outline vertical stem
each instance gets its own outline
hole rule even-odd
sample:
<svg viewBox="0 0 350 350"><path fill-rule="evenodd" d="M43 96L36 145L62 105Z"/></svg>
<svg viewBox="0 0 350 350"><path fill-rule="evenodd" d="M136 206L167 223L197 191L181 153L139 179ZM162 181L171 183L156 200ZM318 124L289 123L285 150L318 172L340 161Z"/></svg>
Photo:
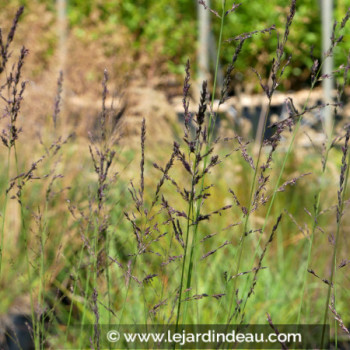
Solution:
<svg viewBox="0 0 350 350"><path fill-rule="evenodd" d="M8 194L6 191L5 196L5 198L3 206L2 217L1 233L0 244L0 279L1 277L3 256L4 242L5 221L8 199ZM10 176L11 156L11 149L9 146L8 151L8 155L7 166L8 166L6 174L6 183L5 181L6 187L9 182Z"/></svg>
<svg viewBox="0 0 350 350"><path fill-rule="evenodd" d="M300 300L301 300L298 313L297 320L297 324L300 324L302 308L303 303L307 277L307 271L310 264L311 259L311 255L313 244L316 229L317 225L317 221L320 210L320 205L321 189L319 189L316 199L315 204L315 216L313 221L311 234L309 243L307 260L306 265L304 272L303 283L300 295ZM328 143L321 175L321 180L324 177L329 153L331 145L331 136L328 140ZM332 127L331 135L333 135L334 124Z"/></svg>
<svg viewBox="0 0 350 350"><path fill-rule="evenodd" d="M186 235L186 239L184 255L183 259L181 277L179 293L177 309L176 326L176 331L178 328L181 310L181 300L184 281L185 268L187 257L187 253L190 231L190 223L189 221L192 214L195 224L193 230L189 262L187 272L187 283L186 285L187 289L191 287L193 264L193 259L195 252L197 232L198 232L198 218L200 214L200 200L199 198L195 209L194 196L194 177L192 180L191 197L188 210L188 217ZM226 0L222 0L222 11L221 22L218 46L218 50L215 68L215 72L213 86L213 90L211 102L211 110L212 110L215 98L215 93L216 89L219 65L220 54L222 42L223 26L224 28L225 10ZM213 113L210 113L208 132L208 141L205 154L210 148L215 121ZM204 187L204 176L201 182L200 192L202 192ZM203 169L205 169L208 161L208 155L204 159L204 165ZM185 322L186 316L186 312L184 312L183 322ZM198 167L195 159L194 170Z"/></svg>
<svg viewBox="0 0 350 350"><path fill-rule="evenodd" d="M66 73L67 51L67 30L68 26L67 15L67 0L57 0L58 24L58 32L57 34L59 39L58 48L58 61L59 68L58 70L62 72L64 77ZM65 89L62 85L61 100L61 110L64 111L65 107ZM65 125L65 123L61 123L61 125Z"/></svg>
<svg viewBox="0 0 350 350"><path fill-rule="evenodd" d="M24 210L22 200L22 191L20 191L19 195L20 203L21 201L20 208L21 222L19 239L24 240L24 244L26 264L27 269L28 285L29 292L30 298L31 312L33 331L33 335L36 349L40 349L40 327L37 323L35 317L34 305L32 292L31 288L32 280L30 268L31 264L30 263L28 249L29 251L28 242L28 238L26 234L26 230L24 216ZM17 155L16 142L13 146L14 148L14 153L16 169L17 175L20 174L19 170L18 153ZM18 178L18 182L20 181Z"/></svg>
<svg viewBox="0 0 350 350"><path fill-rule="evenodd" d="M350 151L347 156L347 160L346 169L344 176L344 184L340 185L343 186L343 189L340 188L340 192L342 189L341 199L338 205L339 214L339 218L337 218L337 227L333 251L332 260L331 274L329 282L327 296L326 300L325 307L323 322L323 326L321 340L321 348L323 348L325 337L325 330L327 322L328 314L328 310L331 293L332 287L333 287L335 291L335 285L334 283L336 271L336 257L339 240L341 220L343 213L345 197L348 181L349 171L350 155ZM337 334L334 335L337 337ZM346 163L346 158L345 161Z"/></svg>

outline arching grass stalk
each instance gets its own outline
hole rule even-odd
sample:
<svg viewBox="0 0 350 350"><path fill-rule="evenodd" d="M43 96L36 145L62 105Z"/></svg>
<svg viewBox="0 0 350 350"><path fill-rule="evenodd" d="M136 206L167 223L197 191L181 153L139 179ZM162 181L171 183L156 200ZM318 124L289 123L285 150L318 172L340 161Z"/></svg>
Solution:
<svg viewBox="0 0 350 350"><path fill-rule="evenodd" d="M312 78L311 87L307 98L301 113L297 113L296 111L293 111L295 114L294 118L298 117L287 152L284 158L282 166L272 195L262 229L263 232L267 224L276 195L281 182L282 175L283 175L287 160L291 152L293 144L301 122L303 116L307 110L307 105L312 91L314 87L318 80L320 74L322 70L323 62L319 66L316 59L312 68ZM342 35L336 38L333 32L333 40L332 45L328 52L324 54L327 56L332 54L335 46L342 40ZM260 236L254 256L252 266L257 255L258 254L259 244L261 240L261 236ZM343 20L339 29L343 29L346 23L346 20ZM242 310L242 314L247 302L247 298L243 305ZM248 279L245 286L245 291L247 289ZM325 162L328 157L328 152L327 150ZM286 27L288 30L288 25L289 19ZM311 246L310 248L309 254L311 254ZM335 32L336 27L335 25L334 30Z"/></svg>
<svg viewBox="0 0 350 350"><path fill-rule="evenodd" d="M309 102L311 94L316 84L319 80L322 70L324 64L324 60L319 64L318 60L315 60L311 71L311 86L307 97L303 107L300 113L292 108L295 115L290 116L298 119L295 125L287 151L284 157L282 165L280 169L279 175L275 185L262 228L262 232L264 232L279 188L281 184L281 181L287 161L292 151L296 135L300 127L300 125L304 115L307 111L307 106ZM342 35L336 36L335 34L336 26L334 26L332 35L333 39L332 44L328 52L324 53L326 58L333 53L335 46L340 43L342 39ZM318 222L314 220L312 230L311 238L309 244L307 263L307 267L308 267L311 260L311 254L315 230ZM324 161L323 163L322 176L324 175L329 153L331 146L331 139L333 132L333 127L329 134L329 136ZM301 310L306 282L307 269L306 267L304 275L304 280L301 292L301 301L298 313L298 323L299 325L301 314ZM319 212L320 200L320 193L321 189L320 188L317 195L315 211L315 219L317 218ZM251 269L253 268L254 262L258 254L258 251L262 237L260 235L252 261ZM348 69L346 65L344 69L344 82L340 93L339 100L343 92L346 82ZM341 23L340 28L340 32L344 28L349 17L348 15L350 11L349 9ZM242 313L243 313L247 303L247 298L242 307ZM245 286L245 292L247 289L248 281L247 279ZM350 60L348 56L348 65Z"/></svg>
<svg viewBox="0 0 350 350"><path fill-rule="evenodd" d="M303 111L299 117L295 127L285 156L280 170L279 175L274 187L272 197L270 201L269 205L261 231L264 232L269 218L270 218L270 214L279 188L281 184L281 181L287 161L291 153L295 138L297 133L299 129L302 118L302 116L306 110L306 106L308 102L312 89L311 89L308 96L307 101L304 106ZM253 268L255 259L257 257L260 244L262 237L260 234L257 244L257 248L256 248L253 256L252 263L251 267ZM243 314L248 301L248 298L246 298L243 304L241 310ZM244 291L244 295L246 295L247 287L248 289L249 279L247 279L245 284Z"/></svg>
<svg viewBox="0 0 350 350"><path fill-rule="evenodd" d="M321 348L323 348L324 344L326 327L328 315L328 311L331 293L333 287L335 291L335 287L336 263L336 257L339 240L340 230L342 217L344 208L345 196L347 188L349 172L350 154L349 149L350 129L350 125L347 125L347 127L345 139L345 143L343 149L343 155L342 159L340 176L338 196L337 214L336 216L337 224L337 228L335 236L333 243L333 250L331 272L325 306L321 339Z"/></svg>
<svg viewBox="0 0 350 350"><path fill-rule="evenodd" d="M315 217L313 221L312 230L309 243L307 262L306 268L304 272L303 284L301 292L301 297L297 320L297 324L300 324L301 315L304 298L304 292L305 292L308 269L310 265L312 248L317 225L317 220L320 210L320 205L321 187L317 194L315 206ZM333 121L332 129L329 135L329 137L323 163L321 178L322 180L324 176L328 160L329 153L332 146L332 141L334 130L334 119ZM340 89L338 97L338 101L340 102L346 86L348 78L348 72L350 68L350 50L347 59L347 64L344 70L343 83ZM336 108L334 113L336 115Z"/></svg>
<svg viewBox="0 0 350 350"><path fill-rule="evenodd" d="M238 259L234 273L235 276L237 276L239 272L244 246L245 238L248 226L248 223L252 206L252 201L255 190L255 186L260 162L264 139L263 136L265 134L267 117L270 110L271 104L271 99L270 97L264 118L262 135L261 140L259 147L258 155L254 171L253 179L250 191L248 206L247 214L245 216L243 233L240 240L238 250ZM233 287L230 291L229 295L231 295L228 312L227 323L229 324L232 319L231 309L232 310L237 283L237 278L235 278L233 283Z"/></svg>
<svg viewBox="0 0 350 350"><path fill-rule="evenodd" d="M320 211L320 205L321 189L320 187L316 197L314 211L314 220L313 220L311 233L308 246L308 254L306 263L306 267L304 271L303 283L300 294L300 303L297 318L297 324L300 324L302 308L304 300L304 296L306 285L307 279L308 267L310 266L313 243L317 226L317 221ZM320 178L321 178L321 184L325 174L326 166L328 161L328 157L331 147L331 140L328 140L328 143L323 163L322 170ZM334 122L330 134L330 138L332 138L334 127Z"/></svg>
<svg viewBox="0 0 350 350"><path fill-rule="evenodd" d="M270 218L270 214L279 188L281 184L281 181L287 161L291 153L295 138L301 123L302 117L306 110L306 107L308 102L314 85L313 84L310 90L306 101L300 116L299 116L295 127L286 153L284 157L282 165L280 170L279 175L274 187L272 197L270 201L263 225L261 230L264 232L269 218ZM251 267L253 268L254 262L258 254L258 251L262 237L260 234L257 244L257 248L256 248L253 256L252 263ZM242 313L243 313L247 303L247 298L242 307ZM244 290L244 296L248 286L248 281L247 279Z"/></svg>
<svg viewBox="0 0 350 350"><path fill-rule="evenodd" d="M307 279L308 267L310 266L311 256L314 238L316 230L318 216L320 212L320 206L321 188L319 188L316 198L315 203L315 216L312 225L311 235L310 235L307 259L306 266L304 273L303 283L301 291L300 304L297 319L297 324L300 324L302 308L304 299L304 295L306 286ZM328 160L329 153L332 146L332 140L334 132L334 119L332 125L332 130L330 131L324 158L322 162L321 183L323 178L324 178ZM340 101L344 91L347 82L347 78L348 72L350 68L349 66L350 62L350 50L347 61L347 65L344 70L343 80L344 80L339 92L338 101ZM336 108L334 113L336 115ZM319 75L320 69L318 73Z"/></svg>
<svg viewBox="0 0 350 350"><path fill-rule="evenodd" d="M264 84L259 73L253 69L259 80L260 84L268 99L268 103L264 117L262 132L260 136L260 143L251 186L248 205L248 209L244 217L244 225L243 232L241 236L240 243L238 250L238 257L236 267L234 271L234 276L238 275L240 268L246 234L248 226L252 204L253 196L255 192L255 188L259 166L261 161L261 157L264 141L264 136L266 128L267 119L271 106L272 97L278 86L282 77L286 67L290 64L291 56L289 56L285 64L282 67L282 62L284 54L285 46L287 42L290 30L296 10L296 0L291 0L290 8L285 27L284 35L282 41L278 40L276 51L276 57L273 61L271 70L268 81ZM230 299L228 312L227 323L229 324L234 316L235 312L232 313L233 304L236 294L237 277L235 278L232 287L229 291Z"/></svg>
<svg viewBox="0 0 350 350"><path fill-rule="evenodd" d="M188 206L188 216L186 228L186 234L184 252L182 264L181 276L178 300L176 322L176 331L178 328L181 311L181 301L184 282L185 271L187 262L189 240L191 228L190 218L193 217L194 226L192 228L192 239L189 260L186 274L187 278L186 289L190 289L192 282L192 275L194 267L193 264L196 245L197 243L198 221L202 199L200 197L195 204L194 195L195 191L194 174L198 166L197 162L197 158L195 158L193 166L193 174L191 186L191 195ZM207 154L211 146L215 121L215 117L212 111L214 103L216 90L220 55L222 43L222 37L225 17L226 15L226 0L222 0L222 6L220 30L217 53L217 57L216 61L212 95L210 113L208 125L206 149L205 154ZM182 324L186 322L187 310L187 302L186 304L182 320ZM203 169L206 169L208 162L208 155L206 155L203 160ZM203 175L201 182L199 193L202 193L204 188L204 177ZM196 155L199 151L200 146L197 139L196 150Z"/></svg>

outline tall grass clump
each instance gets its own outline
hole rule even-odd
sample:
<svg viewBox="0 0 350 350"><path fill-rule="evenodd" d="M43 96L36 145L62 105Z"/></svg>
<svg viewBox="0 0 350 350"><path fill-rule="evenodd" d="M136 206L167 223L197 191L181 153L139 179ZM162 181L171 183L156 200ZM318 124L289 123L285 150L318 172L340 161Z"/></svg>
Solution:
<svg viewBox="0 0 350 350"><path fill-rule="evenodd" d="M0 32L0 40L1 56L2 60L1 64L0 73L6 83L2 85L1 91L2 95L5 100L8 123L8 128L3 130L1 139L4 146L8 149L7 164L7 171L6 182L9 182L11 158L11 151L14 147L17 139L19 131L16 125L17 118L20 108L23 95L25 88L25 82L22 82L20 90L18 92L21 76L21 72L24 61L24 58L28 52L24 47L22 48L18 62L17 67L13 66L11 73L7 74L7 68L10 55L10 47L15 34L19 19L23 12L23 6L17 12L6 41L4 40L2 32ZM0 272L1 274L4 241L5 219L8 200L8 192L7 190L4 202L3 209L0 250ZM3 95L7 93L7 100Z"/></svg>
<svg viewBox="0 0 350 350"><path fill-rule="evenodd" d="M23 45L17 60L11 67L8 67L10 62L11 54L10 48L14 38L18 23L24 9L22 5L18 10L15 16L6 40L0 31L1 65L0 72L3 83L1 85L1 96L4 103L4 113L3 117L6 121L7 126L2 131L1 139L4 147L7 148L7 158L5 183L7 187L4 196L2 211L1 240L0 245L0 277L4 276L3 261L3 253L9 245L4 241L6 226L6 219L9 214L7 209L10 194L12 189L17 188L13 198L18 201L20 208L20 230L18 239L18 243L21 248L20 250L23 255L20 255L21 262L27 266L27 275L28 283L31 284L32 280L28 250L26 230L28 229L25 217L22 199L22 191L27 182L33 177L33 173L42 159L33 163L29 170L20 173L20 166L18 158L17 143L21 130L17 123L26 86L26 82L22 80L22 70L28 51ZM35 317L33 308L31 308L31 314L33 321Z"/></svg>
<svg viewBox="0 0 350 350"><path fill-rule="evenodd" d="M331 133L324 129L324 144L306 148L300 146L301 131L308 132L304 119L316 111L332 107L335 114L342 109L348 78L350 58L329 76L322 75L323 61L341 45L345 26L350 16L348 11L340 24L334 23L330 49L320 58L313 58L310 88L305 104L300 107L290 96L284 101L285 113L278 121L269 122L274 97L293 58L287 51L297 9L297 0L291 0L283 30L273 25L225 39L222 34L228 16L239 16L240 5L223 0L220 10L209 7L201 0L200 4L220 21L217 58L225 45L233 45L232 59L226 70L223 86L217 87L219 64L217 59L213 81L201 81L198 105L192 110L191 63L186 62L182 101L184 121L182 135L174 135L174 141L157 148L157 135L149 132L156 121L147 116L140 117L140 133L137 148L133 148L128 139L122 146L119 142L122 132L124 116L109 104L111 75L107 70L103 71L101 109L94 128L83 142L73 135L59 136L66 121L60 112L65 78L60 72L52 116L41 138L25 139L21 134L20 119L24 128L29 126L27 119L19 118L26 85L22 78L24 61L29 52L24 47L16 60L9 51L23 7L18 10L6 41L0 30L1 67L0 72L4 129L1 135L6 160L1 180L1 209L0 281L7 289L15 278L20 294L28 293L30 310L27 326L35 349L66 347L101 349L105 347L105 327L118 329L124 325L161 325L163 330L172 325L179 332L185 325L220 324L228 326L255 323L268 323L277 334L279 324L324 324L323 333L318 335L324 347L330 311L336 322L332 330L337 343L337 327L348 333L346 325L350 320L346 307L349 294L347 276L342 272L348 267L346 232L348 198L349 152L350 127L340 128L334 123ZM233 130L218 129L219 107L229 102L236 63L243 59L246 40L253 40L258 35L277 38L277 47L266 78L255 68L251 68L266 98L255 143ZM322 80L331 77L339 81L337 98L333 103L310 105L310 96ZM14 244L7 232L11 231L9 204L17 201L19 229ZM132 156L125 156L128 147L132 148ZM30 149L30 159L25 158L25 149ZM316 283L310 283L308 276L317 278ZM8 306L16 299L8 296ZM18 261L13 261L11 254L16 254Z"/></svg>
<svg viewBox="0 0 350 350"><path fill-rule="evenodd" d="M21 116L21 108L28 82L22 79L23 69L29 50L23 46L20 51L19 55L16 59L10 49L21 16L24 10L23 5L16 13L6 41L5 41L0 30L0 44L2 61L0 71L2 82L0 93L3 111L2 119L3 125L1 136L2 145L7 149L7 161L4 165L5 172L2 213L0 259L0 277L3 283L8 283L18 275L17 269L24 267L25 285L20 286L14 293L14 297L25 290L29 295L30 317L28 313L28 307L25 307L24 316L29 317L27 324L29 336L36 348L46 347L45 328L53 311L47 307L47 289L51 284L52 273L49 269L59 251L48 244L50 238L48 212L61 191L57 191L56 184L63 176L57 170L61 148L69 140L61 137L51 140L36 138L37 145L41 145L43 149L41 155L28 160L22 157L21 150L21 139L22 127L19 120ZM42 187L41 197L36 206L26 200L34 187L33 182L41 183ZM19 208L19 217L8 209L9 200L16 203L11 208ZM56 99L55 118L58 119L60 98L59 92ZM18 233L6 220L14 222L19 221ZM22 344L20 339L11 339L15 343ZM17 256L13 263L11 256ZM4 253L6 253L5 265L4 269ZM56 237L53 242L57 243ZM35 235L30 234L35 231Z"/></svg>

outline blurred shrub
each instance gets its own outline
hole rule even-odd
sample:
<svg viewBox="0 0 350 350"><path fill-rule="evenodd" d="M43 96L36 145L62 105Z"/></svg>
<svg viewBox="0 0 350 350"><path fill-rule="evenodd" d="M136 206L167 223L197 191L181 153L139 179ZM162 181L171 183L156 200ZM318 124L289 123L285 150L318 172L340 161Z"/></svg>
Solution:
<svg viewBox="0 0 350 350"><path fill-rule="evenodd" d="M108 0L104 1L86 0L71 0L69 3L69 18L72 26L78 26L84 23L103 21L109 28L112 24L117 32L119 23L127 27L133 36L133 45L134 53L139 54L146 52L156 63L168 61L173 63L168 64L168 68L177 69L179 73L184 71L177 67L186 61L187 57L195 58L196 24L196 6L195 2L186 0L180 0L172 2L165 0L138 0L134 1Z"/></svg>
<svg viewBox="0 0 350 350"><path fill-rule="evenodd" d="M268 34L260 34L255 36L245 43L244 50L241 56L245 60L238 60L236 67L238 71L242 71L250 67L255 67L260 73L268 74L271 62L276 50L277 40L277 34L281 39L283 38L285 18L288 14L288 7L289 1L283 0L272 0L270 1L251 1L242 6L232 15L228 17L227 23L224 29L224 38L234 37L242 33L260 30L267 28L274 24L276 25L276 31L272 32L271 36ZM288 79L284 80L287 85L286 88L293 86L295 89L297 83L294 78L301 76L301 82L305 82L309 77L308 72L313 63L310 57L310 50L314 45L314 54L317 58L321 52L321 45L320 34L321 30L320 15L320 9L317 2L313 0L305 0L302 2L297 2L297 11L291 29L289 40L286 48L286 52L293 55L292 64L287 69L285 73ZM223 61L228 63L233 50L223 50L224 54ZM220 30L218 21L213 21L213 26L216 33ZM221 0L216 0L214 3L219 9L221 5Z"/></svg>
<svg viewBox="0 0 350 350"><path fill-rule="evenodd" d="M146 54L158 69L161 63L167 63L166 68L175 73L183 73L183 64L189 57L194 64L197 48L196 41L198 29L197 25L196 0L179 0L175 1L163 0L67 0L70 25L74 28L79 37L89 40L98 40L100 36L118 32L118 26L126 27L131 32L133 45L129 54L138 57ZM308 0L297 2L297 11L290 34L290 40L287 46L287 51L293 54L293 63L286 71L285 88L297 88L309 82L309 70L312 64L310 50L314 46L314 57L321 57L321 16L320 1ZM277 0L263 1L256 1L243 1L243 5L235 13L228 16L224 30L224 39L232 38L242 33L262 29L275 24L279 34L283 35L285 19L288 10L289 0ZM243 51L244 60L238 60L236 67L236 79L251 66L256 68L262 75L268 73L270 63L275 51L277 40L276 32L271 35L257 35L246 42ZM343 64L342 57L346 57L350 46L350 31L349 26L346 30L341 52L335 50L335 62L336 66ZM37 2L46 4L48 10L55 11L54 1L44 0L12 0L8 2L0 2L0 9L6 9L9 4L27 4ZM346 12L348 5L346 0L337 0L335 4L335 20L340 21ZM234 48L234 42L230 44L225 43L226 48L222 50L221 62L224 66L230 61ZM220 21L212 15L212 26L216 39L218 36ZM211 6L220 12L222 0L211 0ZM233 0L227 0L227 9L232 5Z"/></svg>
<svg viewBox="0 0 350 350"><path fill-rule="evenodd" d="M125 25L133 35L135 51L144 50L156 61L168 61L173 71L189 57L194 60L196 49L196 38L197 34L196 15L196 0L180 0L176 1L156 0L69 0L69 16L72 26L78 25L88 19L99 20L115 24L117 29L118 22ZM312 64L310 53L311 47L314 47L314 55L320 58L321 50L321 12L319 3L312 0L305 0L297 4L297 13L293 24L288 47L289 52L293 54L293 63L285 73L287 77L286 86L307 83L309 78L307 72ZM280 35L283 35L285 19L289 2L285 0L273 0L269 1L251 1L238 9L237 13L229 16L224 29L224 39L234 37L242 33L261 29L275 24ZM250 66L255 67L262 72L267 72L276 47L277 38L274 32L271 37L267 35L258 35L246 43L244 50L244 61L238 61L237 70L242 72ZM336 1L335 16L339 22L346 11L346 0ZM230 62L233 46L231 50L224 49L221 58L223 64ZM217 18L212 18L213 30L217 38L219 29L219 22ZM212 0L212 7L220 11L222 0ZM349 28L345 38L345 50L350 49ZM335 55L335 61L337 65L342 64L341 58L344 52ZM226 7L230 6L229 0ZM182 67L177 68L182 72Z"/></svg>

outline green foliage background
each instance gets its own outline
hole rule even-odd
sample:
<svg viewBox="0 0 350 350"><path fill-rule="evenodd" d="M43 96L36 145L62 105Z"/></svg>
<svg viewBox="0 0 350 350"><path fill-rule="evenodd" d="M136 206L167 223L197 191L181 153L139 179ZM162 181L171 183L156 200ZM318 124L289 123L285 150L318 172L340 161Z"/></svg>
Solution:
<svg viewBox="0 0 350 350"><path fill-rule="evenodd" d="M196 51L196 39L198 32L195 0L180 0L176 1L162 0L142 0L130 1L112 0L104 1L88 0L70 0L69 5L69 18L72 26L77 26L89 19L95 10L99 13L98 19L115 24L121 23L129 29L133 36L135 50L147 49L148 54L162 55L163 59L168 60L170 68L176 71L183 72L177 64L186 62L187 56L194 60ZM287 51L293 54L293 64L286 72L287 77L292 78L300 77L303 84L309 77L306 72L312 64L310 50L314 46L314 55L319 58L321 54L321 9L318 1L312 0L304 0L297 3L297 12L292 28ZM260 30L275 24L279 35L283 35L284 25L288 9L289 1L281 0L259 1L242 1L243 5L237 11L239 15L235 14L228 16L224 31L224 39L234 37L242 33L256 30ZM238 71L244 71L248 66L256 67L267 71L276 47L277 35L272 33L273 40L267 35L257 35L245 45L243 56L246 60L238 62L237 67ZM335 62L338 66L343 63L341 59L350 47L349 35L350 31L346 30L342 52L335 52ZM337 0L335 4L335 17L337 21L341 20L347 9L346 0ZM222 50L221 62L225 65L230 62L234 47ZM216 17L212 15L212 27L217 39L220 23ZM214 0L211 6L220 12L223 0ZM232 7L232 1L227 1L227 8Z"/></svg>
<svg viewBox="0 0 350 350"><path fill-rule="evenodd" d="M96 40L103 36L118 32L118 26L122 26L129 31L131 38L130 54L136 59L141 55L146 55L160 67L159 63L166 63L166 69L183 75L184 65L188 57L194 63L196 58L198 29L197 22L197 0L179 0L175 1L163 0L67 0L69 24L72 30L81 38ZM243 0L242 5L236 12L227 17L227 21L224 30L224 40L234 37L242 33L256 30L260 30L275 24L278 31L271 35L257 35L245 44L242 56L246 59L237 61L236 70L236 79L250 67L255 67L263 75L269 71L269 66L276 47L277 39L276 33L283 35L284 26L290 0L251 1ZM321 58L321 16L320 1L312 0L297 1L297 12L293 23L287 48L287 52L293 54L292 65L286 69L286 88L302 86L310 80L308 72L312 64L310 53L312 47L316 57ZM9 10L9 3L16 5L22 4L29 5L37 2L46 4L47 10L55 12L55 0L11 0L7 2L0 2L0 10ZM350 29L346 27L343 48L335 51L335 65L344 64L342 57L346 57L350 46ZM346 0L336 0L334 13L336 21L341 21L349 5ZM223 66L230 62L234 48L234 41L231 45L226 42L221 54L221 62ZM212 27L216 40L219 32L219 19L211 15ZM211 7L221 12L222 0L211 0ZM225 2L227 8L231 8L233 1L229 0Z"/></svg>

